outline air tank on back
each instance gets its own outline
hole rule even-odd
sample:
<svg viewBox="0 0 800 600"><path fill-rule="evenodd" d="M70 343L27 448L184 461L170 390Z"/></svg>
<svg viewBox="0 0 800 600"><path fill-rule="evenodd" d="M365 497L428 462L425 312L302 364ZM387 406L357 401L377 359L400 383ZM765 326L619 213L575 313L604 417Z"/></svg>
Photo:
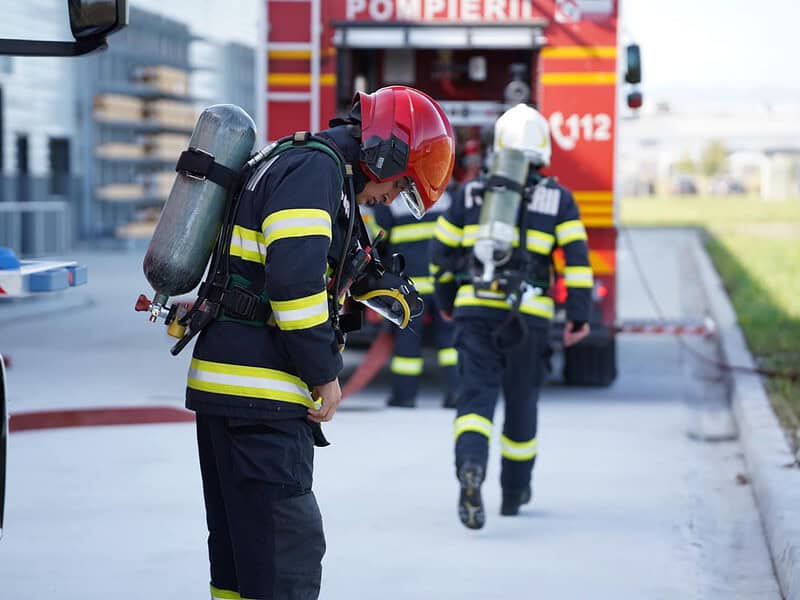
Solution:
<svg viewBox="0 0 800 600"><path fill-rule="evenodd" d="M517 226L520 211L521 195L517 190L500 185L487 187L481 208L477 238L474 249L475 257L481 262L483 269L480 279L485 285L494 280L496 267L502 266L511 258L514 243L518 241L519 236ZM493 154L489 177L497 177L500 181L504 179L524 186L528 170L528 160L523 152L515 149L503 148Z"/></svg>
<svg viewBox="0 0 800 600"><path fill-rule="evenodd" d="M150 308L151 320L157 318L169 297L189 292L200 283L222 225L229 192L215 182L178 172L143 261L144 274L156 293ZM213 156L214 161L238 173L250 155L256 138L255 125L252 118L240 107L230 104L220 104L207 107L199 117L188 146Z"/></svg>

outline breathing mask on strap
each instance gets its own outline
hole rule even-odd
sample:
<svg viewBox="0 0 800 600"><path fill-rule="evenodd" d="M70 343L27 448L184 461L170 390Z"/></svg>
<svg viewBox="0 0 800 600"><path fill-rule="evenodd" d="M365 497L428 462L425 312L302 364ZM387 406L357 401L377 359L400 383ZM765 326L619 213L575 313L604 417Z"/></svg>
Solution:
<svg viewBox="0 0 800 600"><path fill-rule="evenodd" d="M412 280L403 273L405 262L402 255L394 254L389 265L385 265L378 261L371 262L365 270L362 277L352 284L351 291L352 298L370 308L402 329L407 327L411 319L421 315L424 308L423 301L414 286Z"/></svg>

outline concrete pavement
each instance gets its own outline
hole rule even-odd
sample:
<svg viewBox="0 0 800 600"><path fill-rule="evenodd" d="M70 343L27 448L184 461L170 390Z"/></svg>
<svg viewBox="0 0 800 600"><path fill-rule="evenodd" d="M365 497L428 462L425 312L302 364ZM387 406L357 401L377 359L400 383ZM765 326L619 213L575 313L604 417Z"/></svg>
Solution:
<svg viewBox="0 0 800 600"><path fill-rule="evenodd" d="M388 389L384 380L348 401L326 431L334 446L318 451L315 488L322 508L328 540L322 598L440 599L561 598L780 598L750 487L738 484L748 476L737 440L706 444L687 436L698 413L686 402L706 395L687 374L687 358L673 339L623 338L620 344L620 378L612 388L583 390L551 385L543 391L540 422L540 452L533 505L516 519L499 517L498 450L495 443L485 490L489 521L484 531L470 532L458 523L452 461L452 412L438 408L439 392L427 379L418 410L382 409ZM191 423L20 432L11 435L5 537L0 543L0 579L4 593L33 598L204 598L208 591L202 499ZM187 355L172 359L162 327L151 326L131 309L137 293L146 290L137 255L86 256L95 303L90 307L68 314L0 326L0 344L15 360L9 374L12 411L78 406L181 405ZM683 315L681 238L636 233L635 241L648 272L660 275L653 284L671 316ZM629 317L653 317L625 247L620 248L621 313Z"/></svg>

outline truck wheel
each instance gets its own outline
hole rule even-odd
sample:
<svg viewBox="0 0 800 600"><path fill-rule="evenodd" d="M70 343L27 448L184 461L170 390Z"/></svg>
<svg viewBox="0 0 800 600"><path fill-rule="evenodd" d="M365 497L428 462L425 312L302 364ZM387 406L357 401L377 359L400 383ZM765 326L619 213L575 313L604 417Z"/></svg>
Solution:
<svg viewBox="0 0 800 600"><path fill-rule="evenodd" d="M565 384L579 386L594 386L605 387L611 385L617 376L616 353L616 345L614 336L602 340L592 341L585 343L580 343L564 350L564 367L563 372Z"/></svg>

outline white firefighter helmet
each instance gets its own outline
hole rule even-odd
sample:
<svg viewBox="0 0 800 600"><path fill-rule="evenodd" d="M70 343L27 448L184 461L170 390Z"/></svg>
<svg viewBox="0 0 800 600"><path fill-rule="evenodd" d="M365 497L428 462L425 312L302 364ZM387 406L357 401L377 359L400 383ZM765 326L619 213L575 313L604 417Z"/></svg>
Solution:
<svg viewBox="0 0 800 600"><path fill-rule="evenodd" d="M507 148L515 149L523 152L531 163L537 166L545 167L549 165L551 157L551 145L550 132L547 120L536 109L521 103L507 110L496 121L494 131L494 152Z"/></svg>

